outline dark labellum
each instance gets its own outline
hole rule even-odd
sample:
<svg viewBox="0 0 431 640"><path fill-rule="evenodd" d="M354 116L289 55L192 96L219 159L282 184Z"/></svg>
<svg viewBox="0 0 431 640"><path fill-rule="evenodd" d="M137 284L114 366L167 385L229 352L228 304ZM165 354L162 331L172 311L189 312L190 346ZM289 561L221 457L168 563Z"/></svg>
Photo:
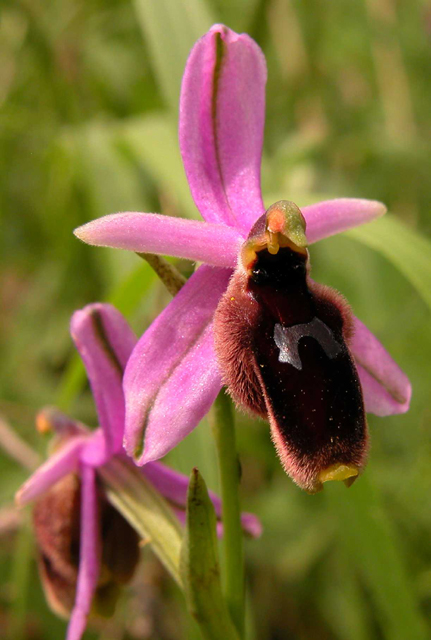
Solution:
<svg viewBox="0 0 431 640"><path fill-rule="evenodd" d="M75 474L70 474L62 479L34 504L33 522L39 554L39 571L47 600L52 609L59 615L67 618L74 606L78 574L80 542L80 478ZM135 531L119 513L107 501L101 489L98 502L102 554L100 576L93 602L93 612L99 615L108 616L112 614L119 594L120 585L129 581L132 577L139 559L139 538Z"/></svg>
<svg viewBox="0 0 431 640"><path fill-rule="evenodd" d="M216 312L215 327L216 351L226 384L232 396L239 405L269 420L273 440L285 470L297 484L310 492L318 491L325 480L338 479L350 484L364 466L367 450L367 429L361 387L354 362L348 348L352 325L350 309L342 297L330 288L312 282L308 276L308 253L286 241L270 252L259 236L249 253L250 262L241 264L234 274Z"/></svg>

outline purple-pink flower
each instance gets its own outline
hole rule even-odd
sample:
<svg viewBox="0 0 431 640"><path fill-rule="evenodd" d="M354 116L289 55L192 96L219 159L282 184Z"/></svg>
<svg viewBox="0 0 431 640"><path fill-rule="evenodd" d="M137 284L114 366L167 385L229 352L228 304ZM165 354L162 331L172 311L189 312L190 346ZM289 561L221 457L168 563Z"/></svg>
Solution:
<svg viewBox="0 0 431 640"><path fill-rule="evenodd" d="M193 198L205 222L193 221L153 214L130 212L107 216L76 229L76 235L88 244L175 256L205 263L200 266L180 292L145 332L132 353L125 372L126 421L124 443L127 452L142 464L161 458L192 430L209 410L222 385L222 375L214 351L213 320L215 311L237 264L238 254L253 225L264 213L260 183L260 170L264 125L266 69L264 56L255 42L246 34L238 35L222 25L215 25L194 47L187 62L181 90L179 136L182 158ZM357 366L367 411L381 416L405 412L409 406L411 388L407 378L376 338L361 321L355 318L353 336L349 345ZM360 199L337 199L318 203L302 209L309 244L377 218L385 213L385 206L378 202Z"/></svg>
<svg viewBox="0 0 431 640"><path fill-rule="evenodd" d="M74 313L71 323L71 333L76 346L84 362L96 404L100 427L95 431L90 431L80 423L55 410L44 410L39 417L39 427L43 430L45 426L53 429L57 435L55 451L21 488L17 495L17 503L22 505L34 500L41 501L71 473L80 478L80 500L79 567L76 584L76 595L67 634L67 640L79 640L85 628L93 598L100 584L104 553L100 519L100 493L98 473L114 457L125 457L122 448L125 409L122 382L124 368L136 343L136 338L122 315L109 304L94 304ZM170 503L180 520L184 520L188 482L188 478L159 463L155 462L145 466L141 472L145 477ZM253 514L242 514L243 529L253 536L260 535L260 523ZM46 518L49 537L54 529L62 524L56 513L47 513ZM221 500L211 492L211 496L218 518L221 514ZM65 492L64 501L73 499L73 490ZM61 497L44 506L44 510L49 509L49 504L62 504ZM45 519L45 513L40 513L38 521ZM73 514L65 513L70 521Z"/></svg>

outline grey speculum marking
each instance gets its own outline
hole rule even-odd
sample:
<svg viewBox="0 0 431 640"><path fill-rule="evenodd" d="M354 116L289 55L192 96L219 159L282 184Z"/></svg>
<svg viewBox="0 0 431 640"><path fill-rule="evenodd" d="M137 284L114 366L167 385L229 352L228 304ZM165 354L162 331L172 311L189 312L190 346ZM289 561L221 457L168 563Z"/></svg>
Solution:
<svg viewBox="0 0 431 640"><path fill-rule="evenodd" d="M276 344L280 351L278 360L282 363L289 363L298 370L302 370L302 364L298 349L300 339L304 337L313 337L321 346L328 358L332 359L338 355L342 348L334 337L332 332L326 324L316 317L308 323L294 325L289 327L285 327L280 324L275 324L274 333L274 339Z"/></svg>

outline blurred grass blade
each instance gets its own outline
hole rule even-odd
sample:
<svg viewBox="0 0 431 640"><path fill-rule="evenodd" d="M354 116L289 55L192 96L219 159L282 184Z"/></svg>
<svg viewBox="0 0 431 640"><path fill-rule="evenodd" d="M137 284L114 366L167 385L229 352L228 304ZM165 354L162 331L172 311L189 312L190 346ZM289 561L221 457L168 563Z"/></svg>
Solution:
<svg viewBox="0 0 431 640"><path fill-rule="evenodd" d="M177 126L167 115L153 115L129 121L119 129L120 141L125 143L129 149L162 190L166 190L173 202L177 202L188 216L198 217L198 212L193 203L183 167L180 154L178 141Z"/></svg>
<svg viewBox="0 0 431 640"><path fill-rule="evenodd" d="M181 584L179 569L182 534L181 525L166 501L145 478L142 472L125 461L113 458L99 470L107 487L107 494L110 501L143 538L149 542L153 550L176 581Z"/></svg>
<svg viewBox="0 0 431 640"><path fill-rule="evenodd" d="M374 637L372 624L370 619L369 604L361 582L357 578L357 572L352 570L348 554L341 547L337 552L337 557L332 568L331 579L320 594L321 603L320 608L325 618L339 640L369 640Z"/></svg>
<svg viewBox="0 0 431 640"><path fill-rule="evenodd" d="M257 12L261 0L219 0L219 7L223 22L238 32L245 31L251 28L251 24Z"/></svg>
<svg viewBox="0 0 431 640"><path fill-rule="evenodd" d="M63 411L68 411L73 401L78 394L85 383L86 377L85 369L81 360L77 353L74 353L70 359L61 380L57 394L55 405Z"/></svg>
<svg viewBox="0 0 431 640"><path fill-rule="evenodd" d="M186 529L181 552L181 574L189 610L199 624L203 637L209 640L236 640L238 636L231 620L222 592L218 555L215 512L204 481L196 467L191 474L187 499L187 516Z"/></svg>
<svg viewBox="0 0 431 640"><path fill-rule="evenodd" d="M103 214L119 211L136 210L136 203L140 203L140 207L146 207L143 192L142 177L136 172L132 171L129 162L120 151L116 143L116 136L117 128L116 123L108 123L95 119L85 124L68 130L63 144L75 145L75 154L81 159L82 165L81 173L83 181L87 183L88 192L94 197L94 205L96 212Z"/></svg>
<svg viewBox="0 0 431 640"><path fill-rule="evenodd" d="M352 562L372 596L380 620L382 636L388 640L423 640L429 638L424 621L414 596L414 592L404 565L402 551L398 544L396 535L386 515L378 494L371 482L368 474L363 475L348 491L339 486L325 487L325 494L333 509L335 518L339 521L340 542L345 545Z"/></svg>
<svg viewBox="0 0 431 640"><path fill-rule="evenodd" d="M106 301L113 305L127 318L131 316L142 299L157 281L156 275L153 270L148 264L144 262L134 269L122 283L116 286L108 296Z"/></svg>
<svg viewBox="0 0 431 640"><path fill-rule="evenodd" d="M181 80L187 58L193 45L210 27L215 21L209 6L205 0L134 0L138 20L150 51L150 58L153 63L154 71L162 93L173 114L177 115Z"/></svg>
<svg viewBox="0 0 431 640"><path fill-rule="evenodd" d="M155 273L147 263L140 263L124 281L115 287L107 298L107 301L111 303L127 318L132 314L142 299L148 292L156 280ZM55 404L64 411L67 411L76 396L80 391L85 382L86 378L85 370L78 353L73 354L64 373L59 387Z"/></svg>
<svg viewBox="0 0 431 640"><path fill-rule="evenodd" d="M23 515L22 522L15 541L15 546L12 563L12 569L11 584L13 590L9 632L7 636L8 640L14 640L26 637L26 627L27 621L26 612L28 607L29 591L31 577L32 561L34 554L33 532L30 523L30 513Z"/></svg>
<svg viewBox="0 0 431 640"><path fill-rule="evenodd" d="M365 225L348 231L346 235L365 244L382 254L398 268L417 290L431 311L431 242L414 230L403 223L394 216L387 215L369 225Z"/></svg>

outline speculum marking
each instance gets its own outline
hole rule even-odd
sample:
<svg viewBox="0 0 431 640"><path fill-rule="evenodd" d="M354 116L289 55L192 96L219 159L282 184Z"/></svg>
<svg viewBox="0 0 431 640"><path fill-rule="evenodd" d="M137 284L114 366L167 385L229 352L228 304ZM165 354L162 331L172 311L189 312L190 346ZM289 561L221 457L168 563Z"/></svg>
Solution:
<svg viewBox="0 0 431 640"><path fill-rule="evenodd" d="M278 323L274 326L274 340L280 351L278 359L280 363L286 363L290 364L298 370L302 370L302 362L299 353L299 341L305 337L312 337L318 342L329 359L335 358L340 352L342 348L340 344L335 338L330 328L323 322L319 318L315 317L311 322L285 327Z"/></svg>

